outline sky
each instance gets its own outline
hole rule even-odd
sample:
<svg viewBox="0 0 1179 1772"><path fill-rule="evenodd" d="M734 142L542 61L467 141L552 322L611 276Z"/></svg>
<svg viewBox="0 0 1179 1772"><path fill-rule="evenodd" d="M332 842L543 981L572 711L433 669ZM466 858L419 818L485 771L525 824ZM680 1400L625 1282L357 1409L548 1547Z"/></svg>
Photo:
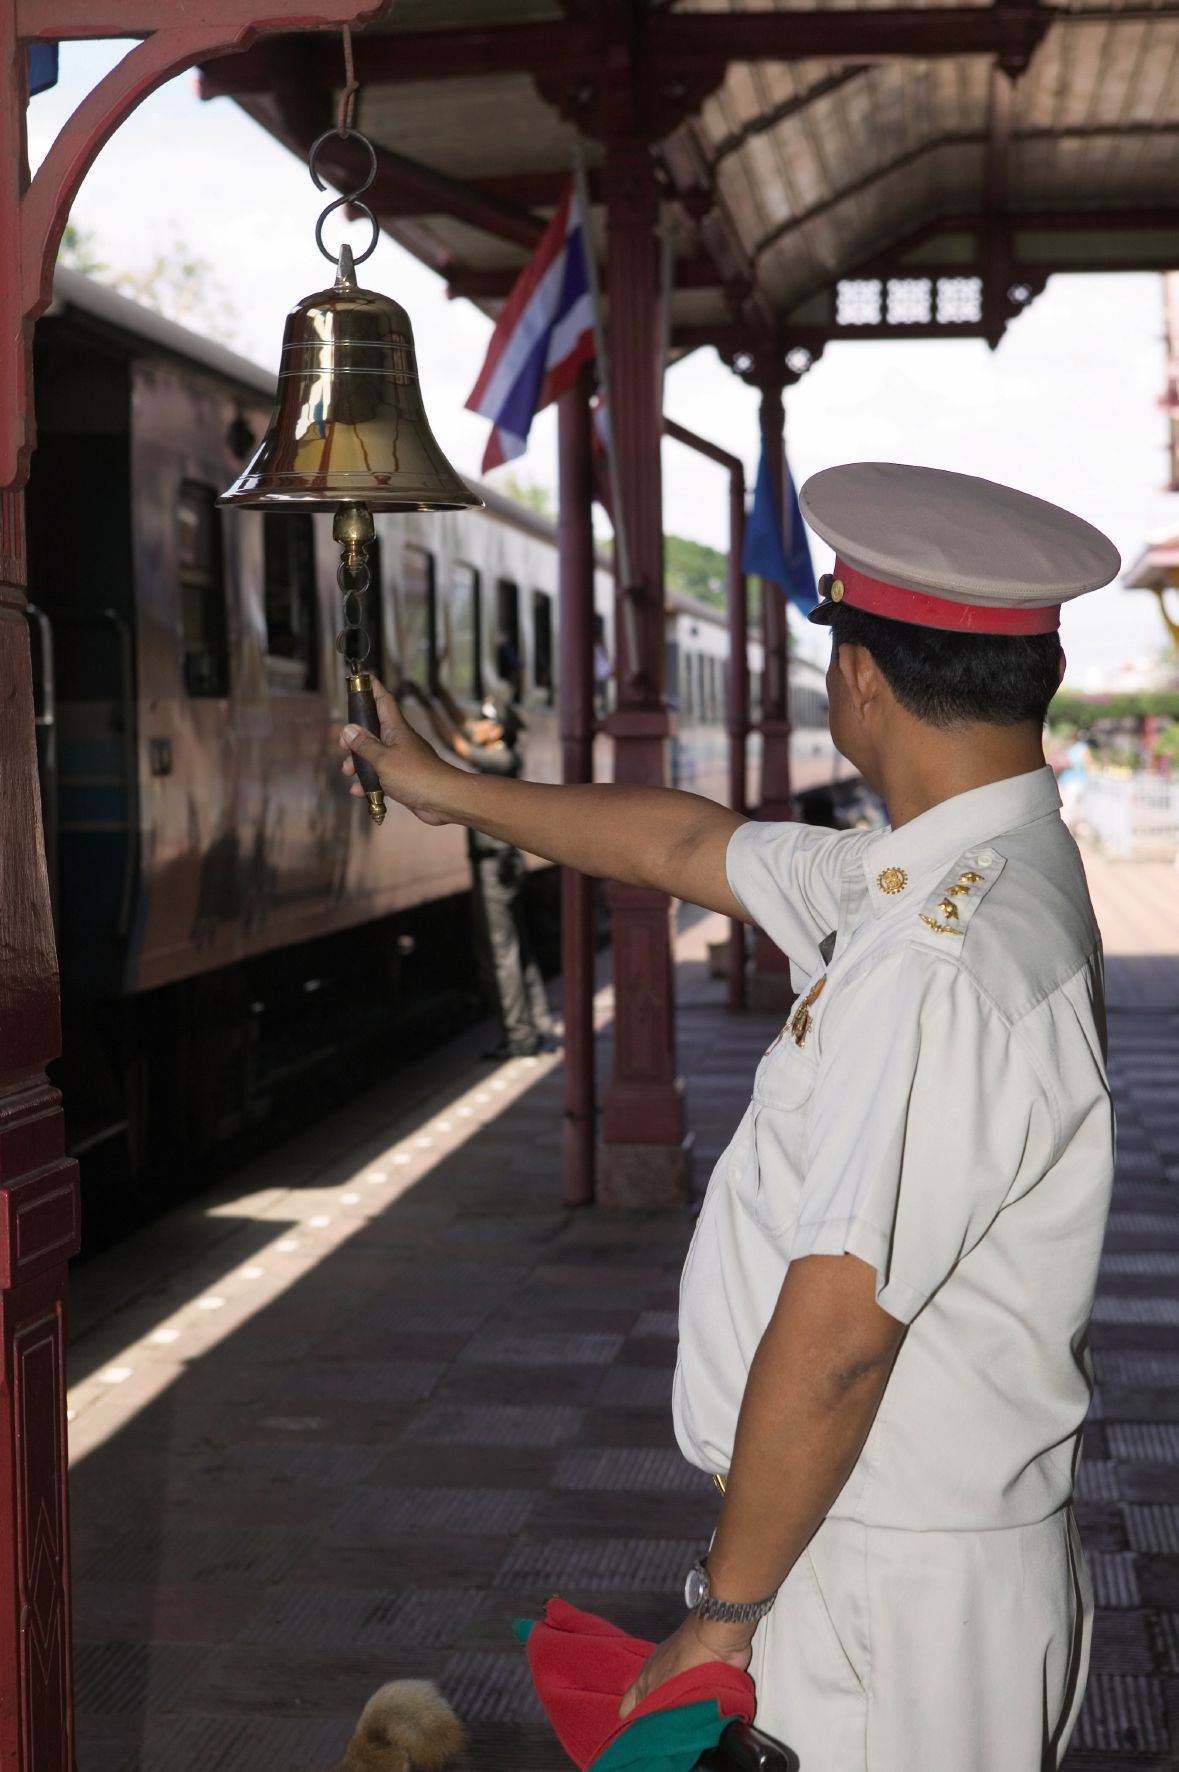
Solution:
<svg viewBox="0 0 1179 1772"><path fill-rule="evenodd" d="M1110 534L1128 566L1149 540L1179 532L1179 496L1162 491L1166 473L1162 291L1157 275L1059 276L1010 328L996 353L967 340L836 343L787 396L787 448L795 481L842 461L887 459L948 468L999 480L1071 508ZM312 233L325 197L314 189L305 167L225 98L201 103L195 74L185 74L144 102L102 151L80 192L72 220L89 231L113 270L137 270L177 242L209 262L224 297L234 348L263 365L276 367L286 310L328 279ZM411 313L427 410L438 440L461 473L478 476L487 423L463 409L490 337L490 321L468 302L447 300L441 280L384 236L362 275L366 284L396 297ZM1073 684L1095 688L1103 675L1160 650L1166 638L1153 596L1114 588L1067 605L1062 629ZM699 351L667 372L666 413L743 458L752 485L757 461L757 397L709 351ZM723 549L727 544L727 481L723 471L670 441L664 445L665 529ZM29 157L35 169L64 120L128 46L99 42L62 45L60 84L29 103ZM511 466L518 481L556 489L556 426L550 411L535 420L527 455ZM328 241L365 239L365 228L336 216L328 226ZM812 536L816 572L830 569L830 551ZM822 640L810 629L801 643L821 657Z"/></svg>

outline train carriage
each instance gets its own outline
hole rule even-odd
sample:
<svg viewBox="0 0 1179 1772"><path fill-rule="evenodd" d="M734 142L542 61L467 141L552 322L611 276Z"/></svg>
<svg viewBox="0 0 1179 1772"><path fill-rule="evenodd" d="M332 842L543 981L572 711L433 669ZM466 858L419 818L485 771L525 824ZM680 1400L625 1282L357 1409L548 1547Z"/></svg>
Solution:
<svg viewBox="0 0 1179 1772"><path fill-rule="evenodd" d="M216 502L266 426L274 378L250 363L73 272L58 271L53 305L36 330L39 441L28 493L30 587L47 854L58 922L66 1037L63 1083L74 1151L117 1139L136 1171L149 1161L153 1125L206 1151L265 1110L268 1094L258 1081L275 1003L305 997L326 971L343 978L361 953L380 953L385 987L395 994L411 949L439 979L463 965L468 864L461 830L424 827L395 805L381 831L359 814L338 771L337 734L345 716L343 671L333 643L340 620L330 516L221 510ZM509 687L526 711L528 775L559 780L557 558L554 525L484 487L485 511L379 516L368 616L373 663L388 682L441 680L472 709L488 691ZM671 776L680 785L723 798L725 779L725 622L711 605L668 597L668 696L678 715ZM801 787L833 777L821 671L793 662L794 761ZM613 652L613 583L607 560L599 559L594 596L605 646ZM609 777L609 741L598 738L597 774ZM755 641L749 656L755 695L762 661ZM758 795L753 741L749 798Z"/></svg>

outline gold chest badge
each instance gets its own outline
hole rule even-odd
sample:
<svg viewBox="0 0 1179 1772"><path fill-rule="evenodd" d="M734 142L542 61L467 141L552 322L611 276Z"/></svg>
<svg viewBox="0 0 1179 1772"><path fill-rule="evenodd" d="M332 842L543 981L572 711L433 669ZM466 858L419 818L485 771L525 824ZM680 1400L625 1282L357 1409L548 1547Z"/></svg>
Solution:
<svg viewBox="0 0 1179 1772"><path fill-rule="evenodd" d="M787 1025L797 1047L803 1048L813 1024L812 1009L825 988L827 978L825 974L812 987L804 999L797 1004Z"/></svg>

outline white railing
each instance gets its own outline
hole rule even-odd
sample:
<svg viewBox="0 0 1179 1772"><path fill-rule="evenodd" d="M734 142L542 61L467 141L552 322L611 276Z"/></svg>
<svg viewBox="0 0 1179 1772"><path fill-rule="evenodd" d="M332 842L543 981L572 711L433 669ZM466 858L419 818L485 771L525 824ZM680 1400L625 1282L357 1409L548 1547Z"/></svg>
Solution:
<svg viewBox="0 0 1179 1772"><path fill-rule="evenodd" d="M1082 800L1082 819L1094 835L1112 850L1124 855L1159 851L1179 852L1179 779L1144 773L1109 773L1093 771L1086 778Z"/></svg>

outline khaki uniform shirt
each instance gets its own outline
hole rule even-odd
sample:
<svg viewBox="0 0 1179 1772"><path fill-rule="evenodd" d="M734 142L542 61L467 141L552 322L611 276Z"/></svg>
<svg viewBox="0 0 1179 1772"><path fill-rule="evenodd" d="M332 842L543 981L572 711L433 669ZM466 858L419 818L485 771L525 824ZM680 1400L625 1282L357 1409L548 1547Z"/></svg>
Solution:
<svg viewBox="0 0 1179 1772"><path fill-rule="evenodd" d="M744 824L728 848L728 878L744 908L789 957L801 997L790 1020L759 1065L750 1107L713 1175L683 1275L674 1411L682 1451L706 1471L728 1470L746 1374L793 1258L851 1252L875 1268L880 1306L909 1327L868 1441L830 1515L893 1528L970 1531L1038 1522L1068 1501L1092 1379L1086 1337L1113 1174L1113 1115L1105 1073L1101 950L1079 854L1061 819L1053 773L1046 768L949 799L893 833L835 833L792 824Z"/></svg>

